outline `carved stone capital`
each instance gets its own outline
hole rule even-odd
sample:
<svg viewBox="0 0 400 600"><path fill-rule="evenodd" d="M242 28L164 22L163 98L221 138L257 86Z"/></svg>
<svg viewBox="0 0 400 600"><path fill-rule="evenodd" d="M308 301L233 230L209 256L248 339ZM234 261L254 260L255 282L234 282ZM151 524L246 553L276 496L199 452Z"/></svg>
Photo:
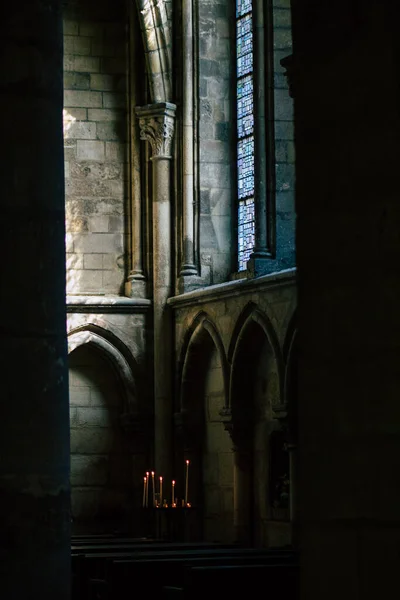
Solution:
<svg viewBox="0 0 400 600"><path fill-rule="evenodd" d="M232 415L231 409L225 408L220 411L221 420L224 426L224 428L229 434L233 444L233 449L235 452L240 451L247 451L251 441L251 429L247 423L236 423Z"/></svg>
<svg viewBox="0 0 400 600"><path fill-rule="evenodd" d="M139 120L140 134L140 138L150 143L152 150L152 159L159 158L171 158L171 151L174 132L176 105L169 103L158 103L141 107L136 107L136 114Z"/></svg>

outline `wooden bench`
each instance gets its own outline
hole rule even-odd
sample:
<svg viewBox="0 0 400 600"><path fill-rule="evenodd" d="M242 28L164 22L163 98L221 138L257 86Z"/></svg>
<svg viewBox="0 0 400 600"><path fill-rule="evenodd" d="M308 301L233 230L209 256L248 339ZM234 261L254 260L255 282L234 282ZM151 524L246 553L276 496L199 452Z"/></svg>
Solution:
<svg viewBox="0 0 400 600"><path fill-rule="evenodd" d="M113 561L126 559L132 561L143 559L152 561L171 556L175 558L184 555L207 551L221 551L225 548L231 549L231 545L227 545L211 543L178 543L164 542L148 544L134 543L117 543L111 542L106 544L100 543L73 546L72 553L73 599L81 597L87 600L87 591L88 583L92 580L105 581L107 577L109 566Z"/></svg>
<svg viewBox="0 0 400 600"><path fill-rule="evenodd" d="M114 600L127 600L131 594L132 582L144 581L152 582L146 594L146 598L160 599L165 591L165 587L182 587L185 580L187 570L194 568L218 568L225 567L240 568L244 566L250 567L256 564L262 566L282 566L289 567L295 565L297 558L294 553L272 552L265 549L239 549L235 548L230 550L208 551L193 553L187 552L183 554L174 556L169 553L165 557L155 556L144 558L135 558L115 559L109 565L105 578L108 588L108 597Z"/></svg>
<svg viewBox="0 0 400 600"><path fill-rule="evenodd" d="M204 600L204 598L213 598L221 595L235 597L247 597L252 594L285 600L299 600L299 570L298 565L292 564L256 564L228 565L213 565L191 566L186 569L183 585L179 586L164 586L162 600Z"/></svg>

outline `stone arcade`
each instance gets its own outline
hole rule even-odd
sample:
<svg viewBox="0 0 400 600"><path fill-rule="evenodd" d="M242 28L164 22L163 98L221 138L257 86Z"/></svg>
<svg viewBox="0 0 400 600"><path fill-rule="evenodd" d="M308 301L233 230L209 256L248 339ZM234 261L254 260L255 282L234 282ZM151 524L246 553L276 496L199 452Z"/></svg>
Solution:
<svg viewBox="0 0 400 600"><path fill-rule="evenodd" d="M143 474L153 470L164 479L166 492L174 478L179 499L184 497L184 460L190 460L191 521L182 536L196 542L238 543L255 548L294 546L300 552L301 598L371 599L390 591L397 583L400 535L399 284L399 204L396 193L400 116L398 108L399 47L394 10L388 0L328 4L307 0L223 1L26 0L3 5L0 107L2 116L1 224L1 345L2 375L0 452L1 594L5 599L70 598L70 534L120 532L139 537L148 533L142 507Z"/></svg>

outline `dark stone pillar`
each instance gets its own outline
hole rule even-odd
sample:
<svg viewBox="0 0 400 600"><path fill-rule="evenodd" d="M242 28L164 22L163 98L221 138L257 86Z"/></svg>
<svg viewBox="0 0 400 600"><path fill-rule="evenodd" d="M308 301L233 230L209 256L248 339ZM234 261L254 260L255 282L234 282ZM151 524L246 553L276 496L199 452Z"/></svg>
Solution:
<svg viewBox="0 0 400 600"><path fill-rule="evenodd" d="M400 255L399 150L400 142L399 79L399 40L395 4L386 0L363 2L316 2L312 0L293 0L293 29L294 51L292 80L295 108L299 355L299 475L298 508L300 529L301 597L305 599L374 599L391 595L398 586L400 535L400 344L399 275Z"/></svg>
<svg viewBox="0 0 400 600"><path fill-rule="evenodd" d="M0 317L1 392L0 415L0 594L5 599L69 600L69 411L68 407L65 316L64 197L62 121L63 94L62 75L62 24L60 2L56 0L21 0L3 4L0 26L0 132L0 254L1 258Z"/></svg>

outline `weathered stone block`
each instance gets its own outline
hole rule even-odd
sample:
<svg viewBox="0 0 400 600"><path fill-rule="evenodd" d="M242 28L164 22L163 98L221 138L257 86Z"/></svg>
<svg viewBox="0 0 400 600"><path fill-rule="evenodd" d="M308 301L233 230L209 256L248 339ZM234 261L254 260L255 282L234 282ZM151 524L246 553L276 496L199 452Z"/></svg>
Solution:
<svg viewBox="0 0 400 600"><path fill-rule="evenodd" d="M79 31L79 24L77 21L63 18L63 31L64 35L78 35Z"/></svg>
<svg viewBox="0 0 400 600"><path fill-rule="evenodd" d="M114 121L123 119L124 112L119 110L101 109L88 109L88 117L90 121Z"/></svg>
<svg viewBox="0 0 400 600"><path fill-rule="evenodd" d="M90 55L91 51L91 39L88 37L73 35L64 35L64 53L74 55Z"/></svg>
<svg viewBox="0 0 400 600"><path fill-rule="evenodd" d="M104 31L104 27L103 23L87 22L81 22L79 25L79 32L81 36L87 36L94 37L98 39L103 37Z"/></svg>
<svg viewBox="0 0 400 600"><path fill-rule="evenodd" d="M70 269L67 273L67 293L71 294L89 292L98 292L102 286L102 272L93 270L84 270Z"/></svg>
<svg viewBox="0 0 400 600"><path fill-rule="evenodd" d="M112 451L115 452L121 451L121 441L119 435L112 429L103 428L99 431L94 428L91 429L87 428L71 428L70 433L70 445L72 454L107 454Z"/></svg>
<svg viewBox="0 0 400 600"><path fill-rule="evenodd" d="M106 216L94 216L92 217L91 217L89 222L90 230L91 232L96 233L107 233L109 230L109 223L110 217Z"/></svg>
<svg viewBox="0 0 400 600"><path fill-rule="evenodd" d="M65 139L71 139L69 138L78 139L84 139L91 140L96 139L96 123L84 121L74 121L71 125L65 135Z"/></svg>
<svg viewBox="0 0 400 600"><path fill-rule="evenodd" d="M83 258L84 269L91 269L95 270L102 269L103 266L102 261L103 254L85 254L84 253Z"/></svg>
<svg viewBox="0 0 400 600"><path fill-rule="evenodd" d="M77 156L79 159L100 160L104 160L105 154L104 142L100 141L88 141L78 140L77 145Z"/></svg>
<svg viewBox="0 0 400 600"><path fill-rule="evenodd" d="M99 72L100 67L100 63L99 58L86 56L65 55L64 60L64 70L71 71L83 72L88 73L94 73Z"/></svg>
<svg viewBox="0 0 400 600"><path fill-rule="evenodd" d="M91 397L91 391L90 387L76 387L70 384L70 406L89 406Z"/></svg>
<svg viewBox="0 0 400 600"><path fill-rule="evenodd" d="M64 104L66 108L71 107L79 107L96 108L102 106L102 94L99 92L90 91L72 90L64 90Z"/></svg>
<svg viewBox="0 0 400 600"><path fill-rule="evenodd" d="M101 72L108 74L124 74L126 71L126 62L124 58L116 57L112 58L101 58Z"/></svg>
<svg viewBox="0 0 400 600"><path fill-rule="evenodd" d="M105 91L111 91L115 89L115 77L111 75L101 74L90 74L90 87L92 90Z"/></svg>
<svg viewBox="0 0 400 600"><path fill-rule="evenodd" d="M109 217L108 227L108 231L114 233L123 233L125 228L124 223L124 218L121 216L111 216L113 217Z"/></svg>
<svg viewBox="0 0 400 600"><path fill-rule="evenodd" d="M104 485L107 483L108 473L108 456L95 455L93 456L77 455L71 454L71 467L70 478L71 486L82 485Z"/></svg>
<svg viewBox="0 0 400 600"><path fill-rule="evenodd" d="M123 143L125 144L109 141L111 142L105 141L106 153L106 157L108 160L126 162L128 159L128 149L127 144Z"/></svg>
<svg viewBox="0 0 400 600"><path fill-rule="evenodd" d="M126 98L125 94L112 92L103 92L103 104L104 108L112 109L117 108L122 108L126 107Z"/></svg>
<svg viewBox="0 0 400 600"><path fill-rule="evenodd" d="M292 46L292 35L290 29L274 29L274 49L286 49L290 53Z"/></svg>
<svg viewBox="0 0 400 600"><path fill-rule="evenodd" d="M103 408L98 408L86 407L84 408L80 407L76 409L76 425L80 427L111 427L115 421L115 416L110 410Z"/></svg>
<svg viewBox="0 0 400 600"><path fill-rule="evenodd" d="M293 121L293 101L288 94L289 93L285 90L278 89L280 90L275 90L274 96L275 112L275 119L280 120Z"/></svg>
<svg viewBox="0 0 400 600"><path fill-rule="evenodd" d="M88 90L90 84L89 75L82 73L78 73L71 71L66 71L64 74L64 89Z"/></svg>
<svg viewBox="0 0 400 600"><path fill-rule="evenodd" d="M122 250L123 237L121 234L107 233L92 233L88 234L74 234L74 246L76 251L84 253L102 253L115 252L120 253Z"/></svg>
<svg viewBox="0 0 400 600"><path fill-rule="evenodd" d="M290 9L280 8L276 8L273 12L273 18L274 28L284 27L291 28L291 13Z"/></svg>
<svg viewBox="0 0 400 600"><path fill-rule="evenodd" d="M66 256L66 266L67 270L72 269L82 269L83 267L83 256L82 254L72 253L67 253Z"/></svg>

